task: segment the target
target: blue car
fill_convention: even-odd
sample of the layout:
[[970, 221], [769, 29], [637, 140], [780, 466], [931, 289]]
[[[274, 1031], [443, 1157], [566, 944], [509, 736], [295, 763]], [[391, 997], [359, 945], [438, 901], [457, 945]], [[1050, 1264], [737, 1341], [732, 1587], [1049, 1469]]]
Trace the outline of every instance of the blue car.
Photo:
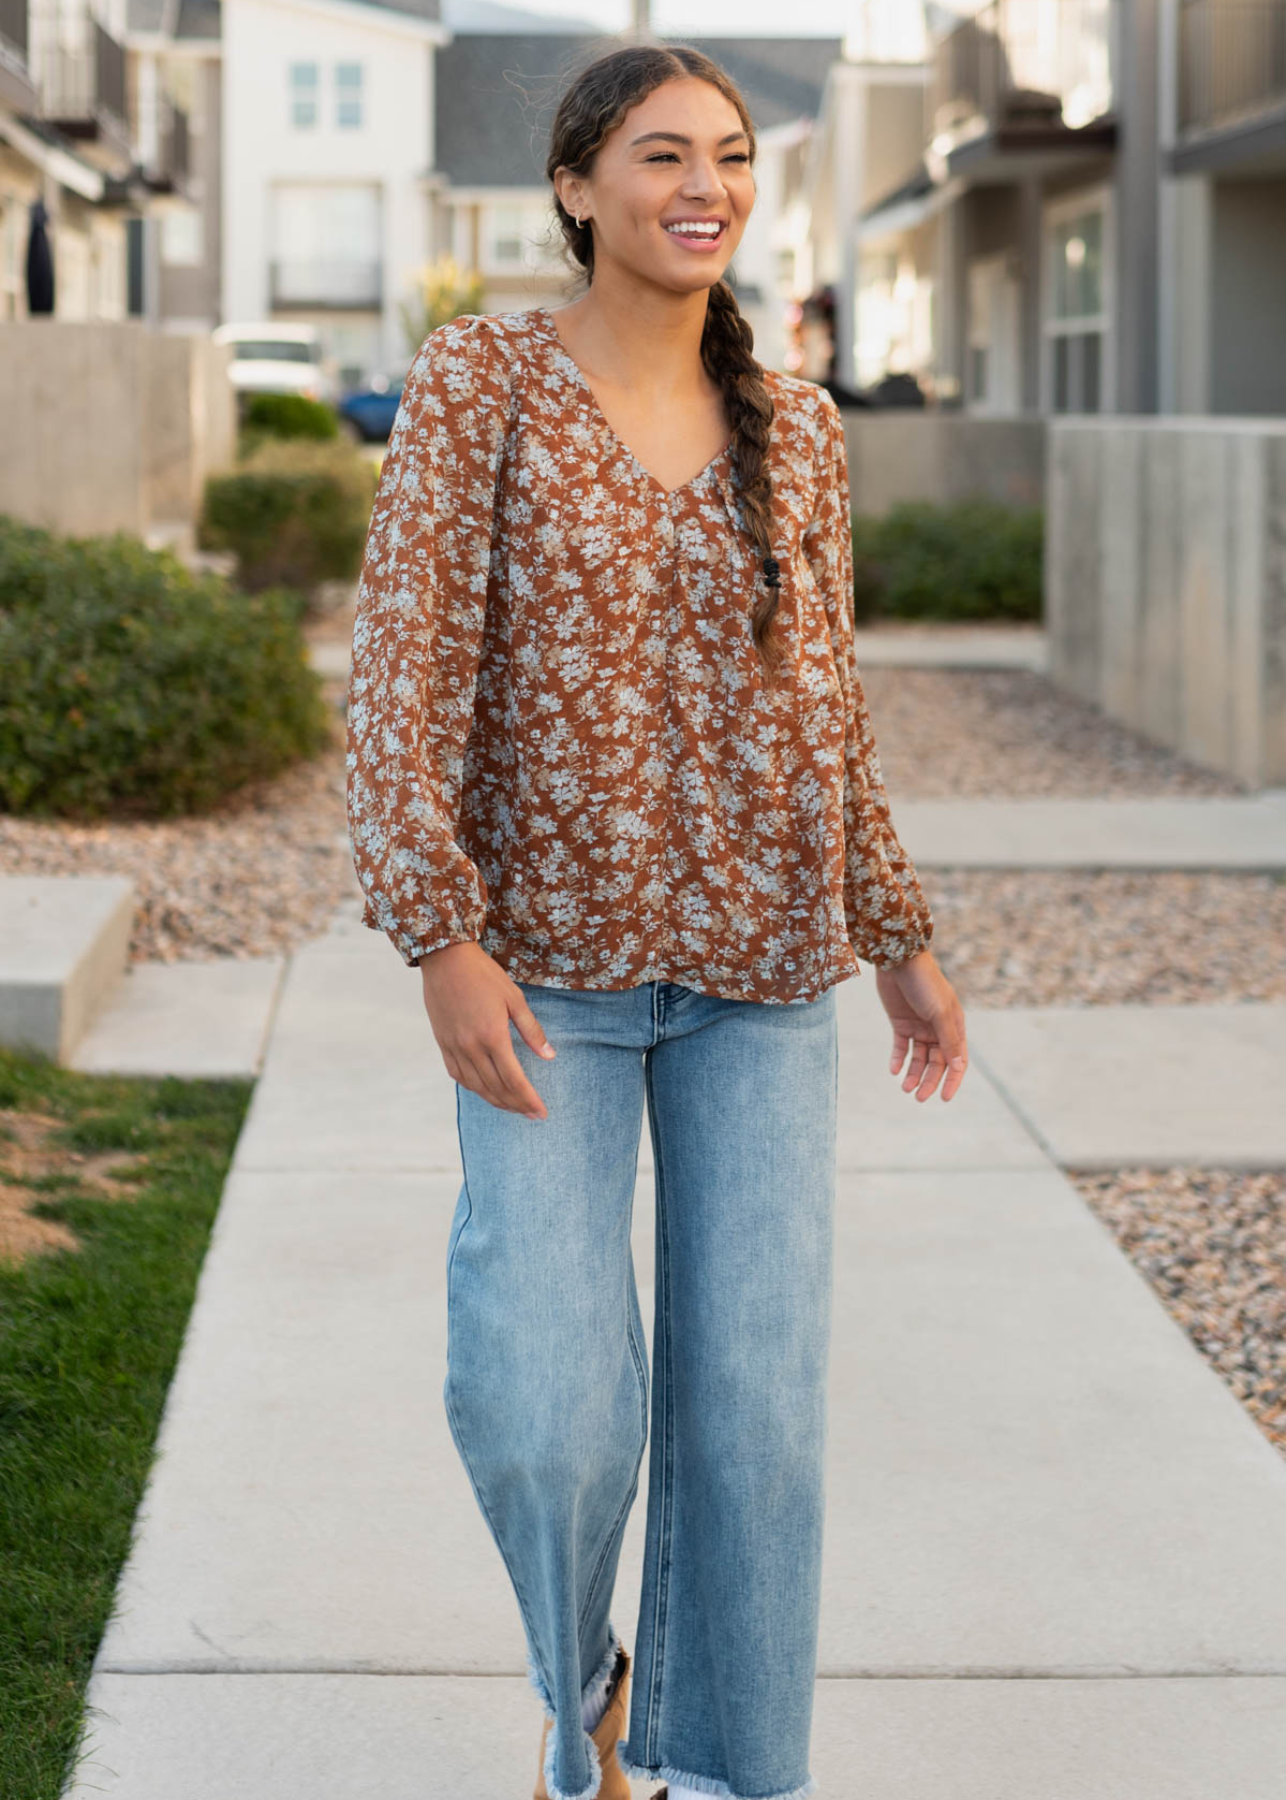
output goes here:
[[402, 393], [403, 378], [376, 375], [364, 386], [350, 391], [338, 403], [337, 410], [349, 436], [363, 442], [386, 442], [390, 434]]

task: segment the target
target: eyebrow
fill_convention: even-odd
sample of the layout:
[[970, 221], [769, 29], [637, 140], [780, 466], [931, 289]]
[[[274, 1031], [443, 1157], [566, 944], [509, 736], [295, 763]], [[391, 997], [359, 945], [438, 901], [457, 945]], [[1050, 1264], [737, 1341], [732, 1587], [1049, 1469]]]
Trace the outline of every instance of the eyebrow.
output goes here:
[[[662, 140], [690, 146], [693, 140], [688, 136], [678, 133], [657, 130], [642, 135], [631, 141], [630, 148], [653, 140]], [[718, 141], [720, 146], [741, 139], [749, 140], [748, 135], [745, 131], [739, 130], [726, 135]]]

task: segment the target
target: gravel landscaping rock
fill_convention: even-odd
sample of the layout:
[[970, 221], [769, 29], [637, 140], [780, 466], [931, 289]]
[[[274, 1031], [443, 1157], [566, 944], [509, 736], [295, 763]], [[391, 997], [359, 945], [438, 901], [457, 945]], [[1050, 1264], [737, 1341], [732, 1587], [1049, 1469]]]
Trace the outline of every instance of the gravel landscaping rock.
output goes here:
[[1169, 1168], [1067, 1173], [1082, 1195], [1151, 1285], [1173, 1316], [1279, 1450], [1286, 1454], [1286, 1171], [1251, 1173], [1213, 1169]]
[[1211, 1003], [1286, 1000], [1286, 876], [1267, 874], [1165, 871], [927, 870], [921, 876], [935, 921], [935, 953], [966, 1007]]
[[1027, 670], [940, 670], [868, 665], [861, 673], [880, 752], [880, 762], [896, 814], [897, 798], [1088, 798], [1112, 796], [1235, 796], [1251, 791], [1228, 776], [1202, 768], [1142, 738]]

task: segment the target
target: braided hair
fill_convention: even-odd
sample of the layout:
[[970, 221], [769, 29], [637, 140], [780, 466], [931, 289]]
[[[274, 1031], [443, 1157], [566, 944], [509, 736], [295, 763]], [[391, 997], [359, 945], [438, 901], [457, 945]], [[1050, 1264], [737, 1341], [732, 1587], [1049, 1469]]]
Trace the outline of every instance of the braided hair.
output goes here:
[[[772, 484], [768, 455], [774, 406], [764, 379], [764, 368], [753, 355], [753, 329], [740, 311], [733, 288], [722, 278], [710, 288], [700, 349], [704, 367], [719, 386], [732, 432], [730, 454], [739, 492], [742, 521], [759, 557], [764, 585], [751, 613], [753, 640], [770, 678], [781, 664], [783, 652], [771, 628], [778, 606], [781, 567], [772, 553]], [[738, 88], [718, 64], [694, 47], [639, 44], [617, 49], [595, 59], [575, 77], [560, 99], [551, 128], [545, 172], [551, 183], [560, 165], [580, 176], [588, 176], [599, 147], [630, 110], [664, 82], [691, 76], [710, 82], [735, 108], [748, 139], [751, 163], [757, 149], [753, 122]], [[556, 216], [567, 251], [592, 281], [595, 252], [591, 224], [570, 214], [555, 193]]]

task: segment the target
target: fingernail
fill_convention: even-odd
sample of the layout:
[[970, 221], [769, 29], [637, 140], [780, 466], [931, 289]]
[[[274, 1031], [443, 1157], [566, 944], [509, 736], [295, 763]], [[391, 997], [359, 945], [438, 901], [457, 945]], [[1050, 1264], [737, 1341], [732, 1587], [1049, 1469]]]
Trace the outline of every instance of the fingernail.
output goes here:
[[553, 1058], [556, 1053], [551, 1045], [546, 1044], [541, 1047], [540, 1054], [547, 1059]]

